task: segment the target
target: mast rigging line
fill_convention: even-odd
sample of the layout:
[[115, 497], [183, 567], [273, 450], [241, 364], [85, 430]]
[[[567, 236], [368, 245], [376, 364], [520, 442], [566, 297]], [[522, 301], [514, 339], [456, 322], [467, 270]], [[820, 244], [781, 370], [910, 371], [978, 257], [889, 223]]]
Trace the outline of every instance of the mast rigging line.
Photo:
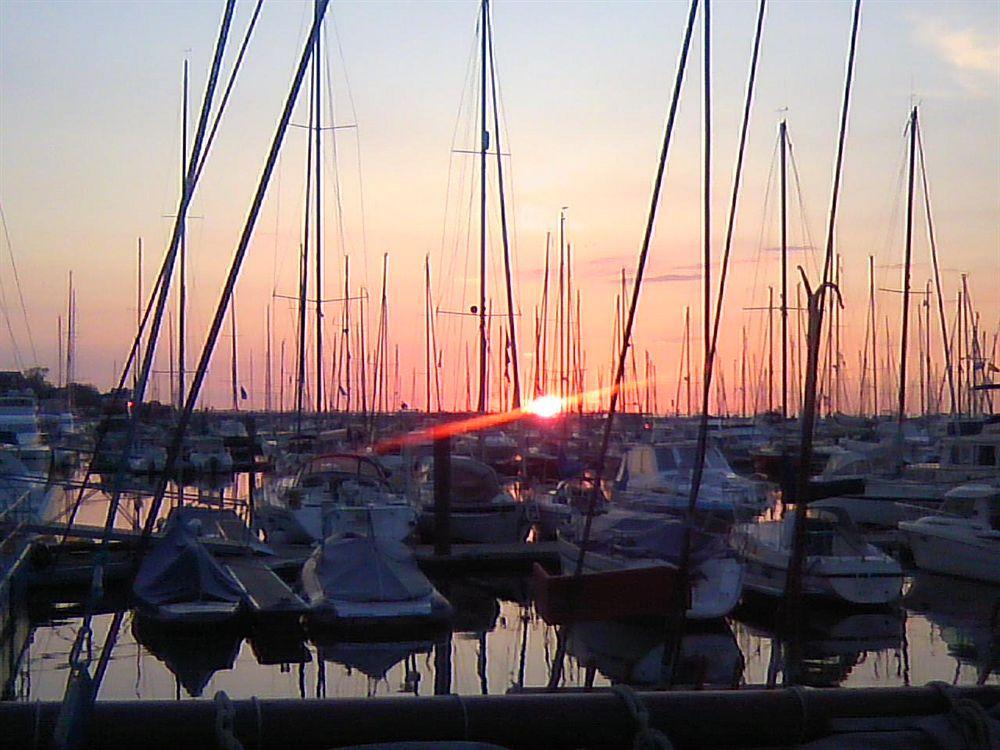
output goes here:
[[[707, 447], [708, 409], [725, 289], [728, 273], [748, 130], [752, 106], [766, 6], [766, 0], [760, 0], [746, 92], [740, 138], [735, 169], [720, 272], [720, 277], [710, 341], [705, 357], [702, 394], [702, 408], [700, 417], [695, 460], [688, 506], [688, 523], [692, 520], [700, 489]], [[710, 264], [707, 214], [710, 200], [706, 191], [706, 296], [711, 291], [707, 281], [707, 271]], [[688, 552], [686, 534], [684, 553]], [[682, 565], [686, 560], [682, 554]]]
[[[12, 243], [10, 238], [8, 226], [3, 209], [2, 201], [0, 201], [0, 218], [7, 247], [20, 306], [34, 362], [38, 364], [38, 358], [24, 300], [22, 288], [14, 256]], [[9, 316], [5, 302], [4, 305], [5, 314], [8, 318], [8, 326], [13, 342], [13, 331], [10, 327]], [[20, 358], [17, 348], [16, 341], [14, 341], [15, 350]]]
[[[183, 225], [197, 182], [197, 161], [202, 152], [206, 129], [235, 5], [235, 0], [227, 0], [220, 26], [191, 154], [188, 158], [187, 173], [178, 208], [170, 245], [161, 270], [162, 278], [154, 317], [133, 399], [137, 404], [141, 403], [152, 367], [157, 338], [163, 320], [174, 263], [176, 259]], [[90, 633], [94, 606], [103, 574], [102, 558], [98, 557], [83, 623], [77, 632], [71, 653], [70, 668], [61, 714], [66, 722], [73, 722], [73, 697], [81, 689], [76, 687], [89, 671], [89, 658], [79, 658], [83, 644]], [[114, 479], [113, 488], [100, 545], [102, 554], [106, 551], [121, 495], [127, 458], [132, 446], [140, 417], [141, 409], [135, 408], [129, 421]], [[92, 699], [97, 696], [102, 678], [115, 643], [121, 618], [116, 616], [115, 625], [109, 629], [100, 655], [100, 659], [89, 693]], [[147, 527], [150, 533], [156, 516], [151, 510], [151, 515], [147, 517]], [[176, 453], [172, 465], [168, 454], [168, 465], [171, 471], [176, 463]], [[166, 482], [164, 478], [161, 489], [165, 494]], [[198, 392], [192, 391], [190, 396], [196, 396]], [[128, 372], [125, 367], [122, 377]]]
[[956, 395], [951, 352], [948, 340], [941, 279], [939, 268], [936, 238], [932, 218], [928, 184], [922, 138], [922, 130], [918, 123], [916, 129], [916, 137], [921, 177], [922, 192], [924, 200], [925, 213], [932, 259], [942, 342], [950, 401], [950, 410], [953, 415], [956, 411]]
[[807, 359], [801, 416], [800, 459], [796, 484], [793, 549], [784, 594], [785, 600], [790, 603], [789, 615], [794, 621], [798, 621], [802, 568], [805, 550], [805, 500], [809, 484], [809, 468], [812, 457], [812, 440], [816, 417], [817, 373], [825, 298], [828, 289], [832, 289], [840, 299], [839, 289], [829, 281], [833, 263], [835, 228], [847, 127], [861, 10], [861, 0], [855, 0], [854, 4], [849, 49], [847, 62], [828, 224], [823, 275], [820, 285], [813, 291], [800, 267], [810, 307], [807, 326]]
[[[234, 85], [263, 4], [263, 0], [258, 0], [246, 30], [211, 128], [207, 137], [201, 159], [192, 177], [192, 191], [197, 184], [220, 123]], [[153, 286], [131, 347], [120, 376], [117, 388], [119, 392], [124, 386], [129, 372], [141, 346], [142, 338], [154, 306], [162, 287], [167, 267], [167, 258], [165, 257]], [[92, 467], [88, 465], [79, 494], [72, 508], [69, 525], [73, 523], [83, 498], [83, 493], [92, 474]], [[103, 432], [98, 435], [98, 442], [94, 452], [95, 456], [100, 450], [104, 436]], [[133, 401], [139, 401], [133, 392]], [[179, 212], [172, 217], [178, 219]]]
[[[665, 169], [673, 132], [699, 0], [691, 0], [683, 39], [656, 173], [654, 181], [647, 220], [634, 278], [631, 298], [609, 402], [608, 413], [602, 434], [598, 462], [595, 468], [598, 478], [589, 498], [583, 536], [573, 573], [576, 577], [581, 574], [598, 494], [618, 403], [621, 383], [624, 376], [641, 286], [647, 262]], [[568, 639], [564, 636], [559, 643], [548, 685], [551, 690], [557, 687], [560, 679]]]

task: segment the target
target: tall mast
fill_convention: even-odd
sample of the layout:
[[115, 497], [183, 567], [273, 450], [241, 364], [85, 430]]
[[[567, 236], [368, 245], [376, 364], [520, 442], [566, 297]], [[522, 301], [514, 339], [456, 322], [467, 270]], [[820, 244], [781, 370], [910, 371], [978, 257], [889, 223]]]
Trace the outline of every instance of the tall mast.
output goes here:
[[73, 382], [74, 378], [73, 365], [74, 353], [73, 349], [75, 308], [75, 304], [73, 286], [73, 274], [71, 270], [69, 273], [69, 280], [67, 306], [67, 328], [66, 359], [65, 376], [67, 389]]
[[269, 303], [266, 308], [266, 352], [265, 375], [265, 410], [269, 413], [272, 409], [272, 342], [271, 319], [271, 306]]
[[345, 393], [346, 411], [351, 412], [351, 358], [350, 335], [350, 313], [349, 256], [345, 255], [344, 262], [344, 308], [342, 332], [342, 350], [341, 359], [343, 363], [343, 368], [345, 384]]
[[432, 370], [431, 341], [430, 329], [432, 309], [430, 285], [430, 277], [429, 254], [425, 254], [425, 366], [426, 370], [425, 385], [425, 393], [426, 413], [432, 412], [431, 391], [431, 376]]
[[479, 321], [479, 386], [477, 411], [481, 413], [487, 410], [487, 321], [486, 304], [487, 202], [486, 182], [487, 166], [487, 155], [489, 144], [489, 134], [487, 128], [487, 33], [488, 0], [482, 0], [480, 27], [481, 38], [480, 79], [480, 276]]
[[939, 412], [933, 396], [933, 389], [931, 349], [931, 309], [930, 305], [931, 291], [931, 281], [928, 279], [925, 284], [925, 290], [923, 306], [925, 314], [924, 335], [924, 351], [927, 393], [925, 412], [930, 412], [932, 408], [935, 414]]
[[[182, 220], [179, 229], [178, 266], [178, 305], [177, 394], [177, 406], [179, 410], [184, 408], [185, 398], [185, 358], [186, 318], [186, 221]], [[185, 190], [185, 173], [187, 165], [188, 139], [187, 125], [188, 115], [189, 61], [185, 58], [183, 66], [182, 109], [181, 182], [182, 196]]]
[[[143, 253], [142, 238], [138, 237], [137, 260], [137, 291], [136, 322], [136, 330], [138, 336], [141, 325], [142, 311], [142, 257]], [[134, 393], [138, 385], [139, 367], [138, 357], [133, 360], [133, 391]]]
[[502, 163], [502, 154], [498, 108], [497, 85], [492, 30], [492, 25], [488, 13], [484, 11], [484, 19], [488, 39], [495, 147], [497, 168], [497, 177], [505, 276], [508, 325], [508, 337], [513, 375], [512, 408], [520, 408], [521, 400], [520, 378], [512, 282], [512, 278]]
[[566, 249], [566, 314], [564, 323], [566, 344], [565, 343], [566, 361], [566, 385], [564, 397], [569, 397], [572, 391], [573, 355], [572, 339], [573, 321], [572, 265], [571, 261], [572, 255], [571, 243], [567, 242]]
[[691, 394], [692, 385], [691, 376], [691, 349], [690, 326], [690, 308], [686, 306], [685, 309], [684, 335], [685, 339], [686, 363], [686, 372], [685, 376], [686, 386], [686, 400], [687, 416], [691, 416], [692, 403]]
[[63, 387], [63, 348], [62, 325], [62, 316], [57, 314], [57, 387]]
[[742, 354], [740, 367], [741, 369], [741, 416], [748, 416], [747, 409], [747, 345], [746, 326], [742, 326]]
[[[321, 189], [323, 168], [321, 144], [322, 122], [321, 91], [321, 62], [320, 58], [322, 33], [316, 33], [313, 57], [313, 75], [315, 123], [314, 138], [315, 162], [314, 182], [315, 202], [314, 220], [315, 224], [315, 285], [316, 299], [315, 322], [315, 376], [316, 409], [317, 413], [323, 412], [323, 384], [322, 309], [322, 201]], [[314, 23], [320, 23], [320, 1], [316, 0], [314, 7]]]
[[231, 348], [231, 384], [232, 406], [233, 411], [238, 411], [239, 407], [238, 384], [237, 361], [237, 334], [235, 310], [235, 294], [230, 297]]
[[549, 282], [549, 261], [550, 255], [551, 233], [547, 231], [546, 236], [545, 258], [541, 312], [540, 331], [541, 342], [540, 351], [540, 374], [541, 390], [548, 392], [550, 383], [547, 352], [548, 348], [548, 304]]
[[901, 429], [905, 417], [906, 399], [906, 377], [908, 326], [912, 247], [913, 208], [917, 115], [917, 106], [911, 109], [910, 124], [910, 131], [907, 210], [905, 242], [902, 319], [900, 353], [898, 407], [898, 423]]
[[560, 397], [565, 397], [565, 341], [563, 333], [565, 325], [565, 290], [564, 286], [565, 270], [565, 206], [560, 211], [559, 275], [558, 286], [558, 308], [557, 312], [558, 326], [556, 333], [558, 341], [559, 360], [558, 389]]
[[781, 239], [781, 289], [780, 294], [781, 316], [782, 366], [781, 391], [781, 413], [783, 426], [788, 416], [788, 350], [789, 346], [788, 331], [787, 248], [787, 183], [786, 179], [787, 129], [787, 122], [783, 119], [779, 125], [780, 147], [780, 195], [781, 225], [780, 229]]
[[873, 416], [877, 419], [879, 412], [878, 364], [877, 359], [877, 324], [876, 309], [875, 286], [874, 257], [869, 254], [869, 295], [870, 323], [872, 332], [871, 343], [872, 375], [873, 403]]
[[773, 318], [774, 307], [773, 300], [773, 286], [768, 286], [768, 325], [767, 329], [768, 343], [768, 411], [773, 413], [774, 405], [774, 363]]

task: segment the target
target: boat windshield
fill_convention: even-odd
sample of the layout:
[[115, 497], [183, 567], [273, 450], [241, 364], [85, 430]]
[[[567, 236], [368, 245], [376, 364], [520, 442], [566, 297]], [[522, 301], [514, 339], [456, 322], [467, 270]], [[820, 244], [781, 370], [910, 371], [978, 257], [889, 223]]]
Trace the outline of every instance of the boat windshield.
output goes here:
[[[692, 470], [696, 459], [696, 445], [692, 444], [671, 446], [661, 446], [656, 448], [657, 465], [660, 472], [680, 469], [686, 471]], [[706, 452], [705, 463], [706, 468], [728, 471], [729, 467], [725, 458], [716, 447], [709, 447]]]
[[341, 455], [331, 455], [316, 458], [309, 463], [305, 473], [310, 474], [323, 474], [332, 473], [347, 474], [382, 479], [382, 474], [374, 463], [359, 456]]

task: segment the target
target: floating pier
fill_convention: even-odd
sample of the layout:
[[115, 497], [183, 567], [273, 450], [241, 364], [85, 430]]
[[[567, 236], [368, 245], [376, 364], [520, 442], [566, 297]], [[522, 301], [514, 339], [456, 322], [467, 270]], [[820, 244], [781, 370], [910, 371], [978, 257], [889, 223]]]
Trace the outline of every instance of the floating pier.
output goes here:
[[[767, 690], [640, 692], [622, 689], [486, 696], [392, 697], [373, 699], [275, 700], [255, 699], [230, 702], [222, 693], [214, 700], [97, 702], [94, 706], [88, 748], [107, 750], [141, 747], [154, 750], [182, 747], [236, 747], [235, 740], [245, 748], [316, 750], [372, 743], [470, 741], [493, 743], [505, 748], [630, 748], [637, 734], [649, 729], [661, 731], [675, 748], [772, 748], [794, 746], [822, 738], [854, 736], [855, 742], [889, 732], [905, 746], [935, 716], [946, 735], [1000, 704], [1000, 687], [928, 687], [807, 690], [795, 688]], [[0, 724], [11, 747], [50, 747], [60, 707], [58, 702], [0, 704]]]

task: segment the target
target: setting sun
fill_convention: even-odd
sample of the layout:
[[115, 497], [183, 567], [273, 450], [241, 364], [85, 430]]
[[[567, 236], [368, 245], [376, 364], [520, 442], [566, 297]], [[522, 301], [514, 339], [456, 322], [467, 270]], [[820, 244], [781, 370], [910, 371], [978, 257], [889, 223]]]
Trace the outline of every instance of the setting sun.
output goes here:
[[525, 405], [524, 409], [525, 411], [546, 419], [551, 418], [559, 414], [562, 410], [562, 401], [558, 396], [546, 395], [533, 400]]

